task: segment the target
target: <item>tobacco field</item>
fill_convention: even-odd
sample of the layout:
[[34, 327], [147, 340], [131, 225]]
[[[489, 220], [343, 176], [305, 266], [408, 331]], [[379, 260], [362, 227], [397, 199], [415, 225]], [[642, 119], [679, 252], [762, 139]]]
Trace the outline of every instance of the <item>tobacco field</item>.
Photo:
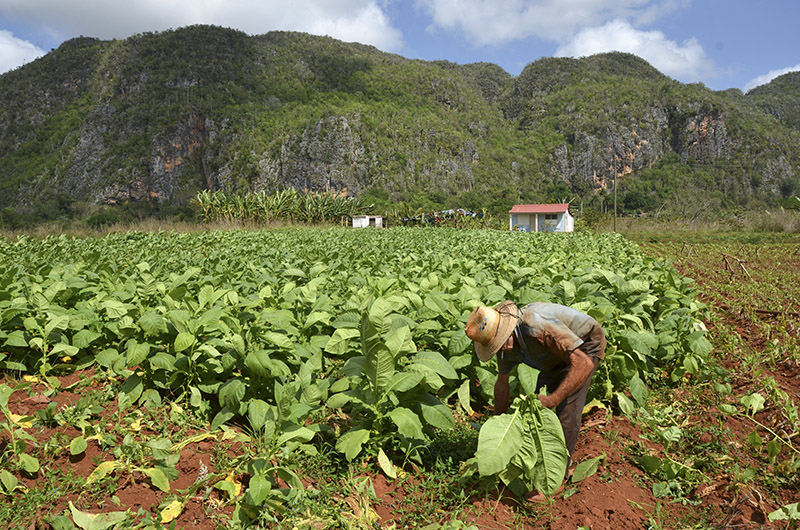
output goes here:
[[[714, 315], [723, 302], [698, 291], [698, 282], [686, 276], [713, 278], [706, 269], [675, 242], [632, 242], [617, 234], [529, 234], [489, 230], [290, 228], [283, 229], [111, 234], [101, 238], [0, 239], [0, 421], [2, 439], [0, 520], [9, 528], [95, 529], [120, 528], [637, 528], [697, 527], [724, 516], [734, 501], [722, 494], [718, 473], [724, 466], [737, 476], [724, 486], [739, 503], [742, 484], [758, 483], [757, 470], [769, 465], [771, 496], [760, 498], [763, 523], [793, 525], [800, 519], [795, 496], [799, 463], [796, 395], [781, 385], [736, 388], [731, 375], [736, 370], [715, 360], [713, 350], [733, 351], [742, 346], [720, 331], [729, 324]], [[572, 478], [566, 490], [542, 506], [529, 506], [520, 495], [532, 484], [552, 494], [560, 482], [558, 425], [533, 395], [534, 370], [512, 373], [513, 417], [537, 418], [524, 426], [540, 449], [525, 477], [508, 449], [523, 444], [492, 431], [503, 422], [491, 421], [496, 363], [479, 363], [462, 328], [475, 305], [494, 305], [508, 298], [522, 304], [541, 300], [565, 304], [594, 316], [607, 331], [608, 351], [594, 378]], [[743, 425], [739, 449], [756, 463], [727, 455], [690, 454], [700, 441], [722, 443], [719, 436], [706, 440], [682, 399]], [[775, 352], [771, 369], [796, 360], [796, 292], [778, 312], [761, 314], [782, 319], [762, 346]], [[576, 521], [558, 503], [576, 502], [602, 485], [622, 484], [624, 474], [638, 492], [614, 494], [625, 509], [595, 513], [587, 507]], [[743, 273], [745, 261], [731, 257], [720, 279], [758, 285]], [[706, 487], [726, 499], [711, 507]], [[713, 249], [733, 257], [737, 249]]]

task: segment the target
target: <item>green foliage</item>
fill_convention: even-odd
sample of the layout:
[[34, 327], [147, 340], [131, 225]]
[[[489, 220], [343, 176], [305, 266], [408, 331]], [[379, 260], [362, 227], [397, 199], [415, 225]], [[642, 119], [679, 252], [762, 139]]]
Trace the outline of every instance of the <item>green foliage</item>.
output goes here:
[[[797, 192], [795, 152], [799, 149], [792, 103], [794, 79], [786, 76], [745, 96], [734, 92], [713, 93], [701, 85], [684, 85], [670, 80], [635, 55], [614, 52], [580, 59], [547, 58], [534, 61], [515, 79], [496, 65], [409, 60], [367, 46], [299, 33], [277, 32], [251, 37], [237, 31], [210, 26], [192, 26], [160, 33], [144, 33], [117, 42], [74, 38], [40, 59], [0, 77], [0, 157], [4, 170], [0, 183], [3, 224], [15, 228], [39, 220], [81, 217], [94, 227], [125, 221], [129, 214], [118, 210], [84, 211], [83, 205], [141, 196], [184, 206], [203, 189], [238, 195], [290, 188], [307, 192], [340, 191], [387, 209], [399, 206], [430, 211], [462, 207], [504, 215], [512, 204], [580, 199], [597, 208], [599, 184], [607, 186], [623, 161], [620, 202], [626, 212], [663, 210], [677, 216], [759, 202], [770, 204]], [[51, 200], [69, 193], [76, 208]], [[697, 141], [708, 124], [718, 129]], [[159, 216], [142, 207], [141, 214]]]
[[[36, 474], [40, 468], [39, 460], [27, 452], [29, 442], [35, 444], [37, 439], [26, 431], [26, 427], [31, 427], [32, 416], [20, 416], [11, 412], [8, 406], [9, 396], [20, 387], [13, 389], [4, 383], [0, 387], [0, 411], [3, 417], [0, 427], [8, 438], [9, 443], [5, 445], [0, 461], [4, 463], [10, 461], [14, 469], [22, 471], [30, 475]], [[0, 475], [0, 484], [5, 495], [13, 495], [18, 485], [17, 479], [5, 470]]]
[[481, 428], [476, 455], [478, 471], [482, 477], [496, 476], [520, 497], [535, 489], [547, 495], [553, 495], [561, 486], [564, 479], [569, 456], [565, 445], [563, 431], [555, 412], [542, 406], [538, 396], [534, 391], [527, 396], [515, 399], [511, 412], [490, 418]]
[[[487, 230], [397, 228], [384, 230], [302, 229], [184, 233], [114, 234], [98, 239], [72, 239], [64, 236], [0, 242], [0, 367], [44, 376], [90, 367], [124, 381], [116, 390], [120, 417], [133, 407], [154, 408], [166, 398], [209, 422], [212, 431], [233, 420], [249, 425], [254, 459], [270, 462], [298, 451], [314, 455], [322, 439], [349, 461], [372, 456], [390, 478], [409, 459], [419, 462], [442, 449], [438, 434], [454, 427], [454, 409], [467, 414], [491, 401], [497, 364], [478, 362], [462, 329], [473, 306], [513, 299], [521, 303], [543, 300], [564, 303], [594, 316], [603, 324], [610, 345], [591, 392], [630, 414], [636, 404], [645, 403], [648, 383], [681, 381], [687, 374], [703, 375], [710, 346], [699, 322], [702, 306], [696, 302], [691, 281], [679, 275], [668, 263], [648, 259], [632, 244], [615, 234], [532, 234]], [[481, 431], [477, 460], [481, 474], [499, 477], [519, 492], [535, 488], [548, 493], [563, 476], [562, 456], [552, 436], [561, 428], [534, 398], [520, 399], [511, 422], [514, 443], [498, 440], [493, 451], [486, 451], [487, 438], [506, 416], [490, 420]], [[141, 476], [155, 487], [169, 492], [176, 452], [166, 439], [143, 442], [128, 435], [108, 450], [114, 459], [100, 464], [88, 481], [94, 484], [113, 474], [123, 477]], [[257, 519], [257, 499], [282, 502], [295, 493], [276, 484], [293, 480], [288, 469], [265, 463], [245, 500], [237, 500], [239, 519]], [[70, 423], [83, 432], [67, 445], [73, 454], [85, 450], [93, 402], [87, 398], [75, 412], [43, 410], [42, 421]], [[531, 374], [517, 373], [511, 386], [532, 397]], [[25, 447], [13, 442], [7, 458], [25, 468]], [[221, 479], [217, 489], [235, 488], [233, 481]], [[5, 475], [4, 488], [13, 492], [14, 484]], [[20, 440], [17, 424], [6, 422]]]
[[[361, 418], [349, 431], [341, 435], [335, 446], [350, 461], [357, 456], [365, 445], [376, 447], [385, 455], [383, 448], [400, 450], [406, 458], [419, 459], [418, 450], [431, 442], [429, 433], [432, 428], [447, 430], [454, 426], [453, 415], [449, 408], [435, 396], [444, 385], [442, 379], [456, 380], [458, 376], [455, 370], [441, 354], [436, 352], [418, 352], [411, 338], [411, 332], [404, 318], [393, 312], [393, 308], [410, 303], [399, 296], [385, 299], [379, 297], [371, 303], [362, 316], [359, 333], [363, 355], [349, 358], [342, 369], [347, 378], [342, 384], [335, 383], [333, 387], [341, 387], [340, 391], [329, 398], [328, 407], [353, 409], [353, 416]], [[349, 326], [337, 329], [325, 350], [332, 353], [340, 351], [338, 339], [351, 335]], [[384, 469], [391, 469], [390, 465], [383, 463]]]
[[774, 79], [767, 84], [759, 86], [749, 91], [746, 97], [766, 112], [773, 115], [781, 121], [800, 131], [800, 111], [798, 111], [798, 93], [800, 93], [800, 72], [789, 72]]
[[270, 194], [263, 191], [254, 194], [250, 193], [240, 195], [221, 192], [211, 193], [207, 191], [200, 192], [194, 201], [202, 209], [205, 222], [222, 221], [232, 221], [251, 222], [264, 224], [274, 221], [298, 221], [308, 223], [323, 223], [338, 222], [342, 219], [372, 212], [374, 206], [361, 200], [336, 193], [300, 193], [293, 189], [286, 189]]

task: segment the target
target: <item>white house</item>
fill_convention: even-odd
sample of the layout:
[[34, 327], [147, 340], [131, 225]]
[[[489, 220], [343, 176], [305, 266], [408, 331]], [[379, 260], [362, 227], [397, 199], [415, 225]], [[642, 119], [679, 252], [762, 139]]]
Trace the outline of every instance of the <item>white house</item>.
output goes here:
[[352, 228], [358, 228], [371, 227], [382, 228], [383, 225], [382, 216], [370, 215], [357, 215], [352, 217]]
[[509, 212], [509, 228], [527, 232], [572, 232], [574, 228], [574, 217], [570, 214], [568, 202], [561, 204], [528, 204], [514, 205]]

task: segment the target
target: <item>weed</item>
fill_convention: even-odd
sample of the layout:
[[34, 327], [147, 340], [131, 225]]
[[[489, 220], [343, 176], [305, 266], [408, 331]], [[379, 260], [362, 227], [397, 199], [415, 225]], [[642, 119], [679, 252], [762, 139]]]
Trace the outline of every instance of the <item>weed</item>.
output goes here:
[[23, 494], [15, 494], [9, 499], [0, 501], [0, 524], [5, 528], [25, 528], [32, 527], [32, 522], [57, 513], [56, 507], [63, 504], [62, 498], [70, 495], [81, 494], [84, 498], [101, 497], [107, 493], [105, 488], [87, 488], [85, 484], [85, 478], [78, 475], [71, 469], [65, 471], [55, 468], [42, 473], [38, 481]]

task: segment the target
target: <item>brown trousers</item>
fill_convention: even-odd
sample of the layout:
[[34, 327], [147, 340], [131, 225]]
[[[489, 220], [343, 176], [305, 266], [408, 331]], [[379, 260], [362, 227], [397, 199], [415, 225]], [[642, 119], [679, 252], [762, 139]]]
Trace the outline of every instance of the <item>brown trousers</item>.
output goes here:
[[[602, 329], [598, 328], [584, 338], [584, 344], [579, 348], [589, 356], [593, 363], [594, 367], [583, 385], [576, 390], [557, 406], [555, 410], [563, 429], [567, 449], [571, 460], [576, 445], [581, 423], [583, 409], [591, 382], [600, 360], [604, 357], [606, 342]], [[550, 394], [559, 386], [565, 377], [569, 367], [567, 369], [548, 373], [540, 373], [537, 382], [537, 393], [545, 386]]]

